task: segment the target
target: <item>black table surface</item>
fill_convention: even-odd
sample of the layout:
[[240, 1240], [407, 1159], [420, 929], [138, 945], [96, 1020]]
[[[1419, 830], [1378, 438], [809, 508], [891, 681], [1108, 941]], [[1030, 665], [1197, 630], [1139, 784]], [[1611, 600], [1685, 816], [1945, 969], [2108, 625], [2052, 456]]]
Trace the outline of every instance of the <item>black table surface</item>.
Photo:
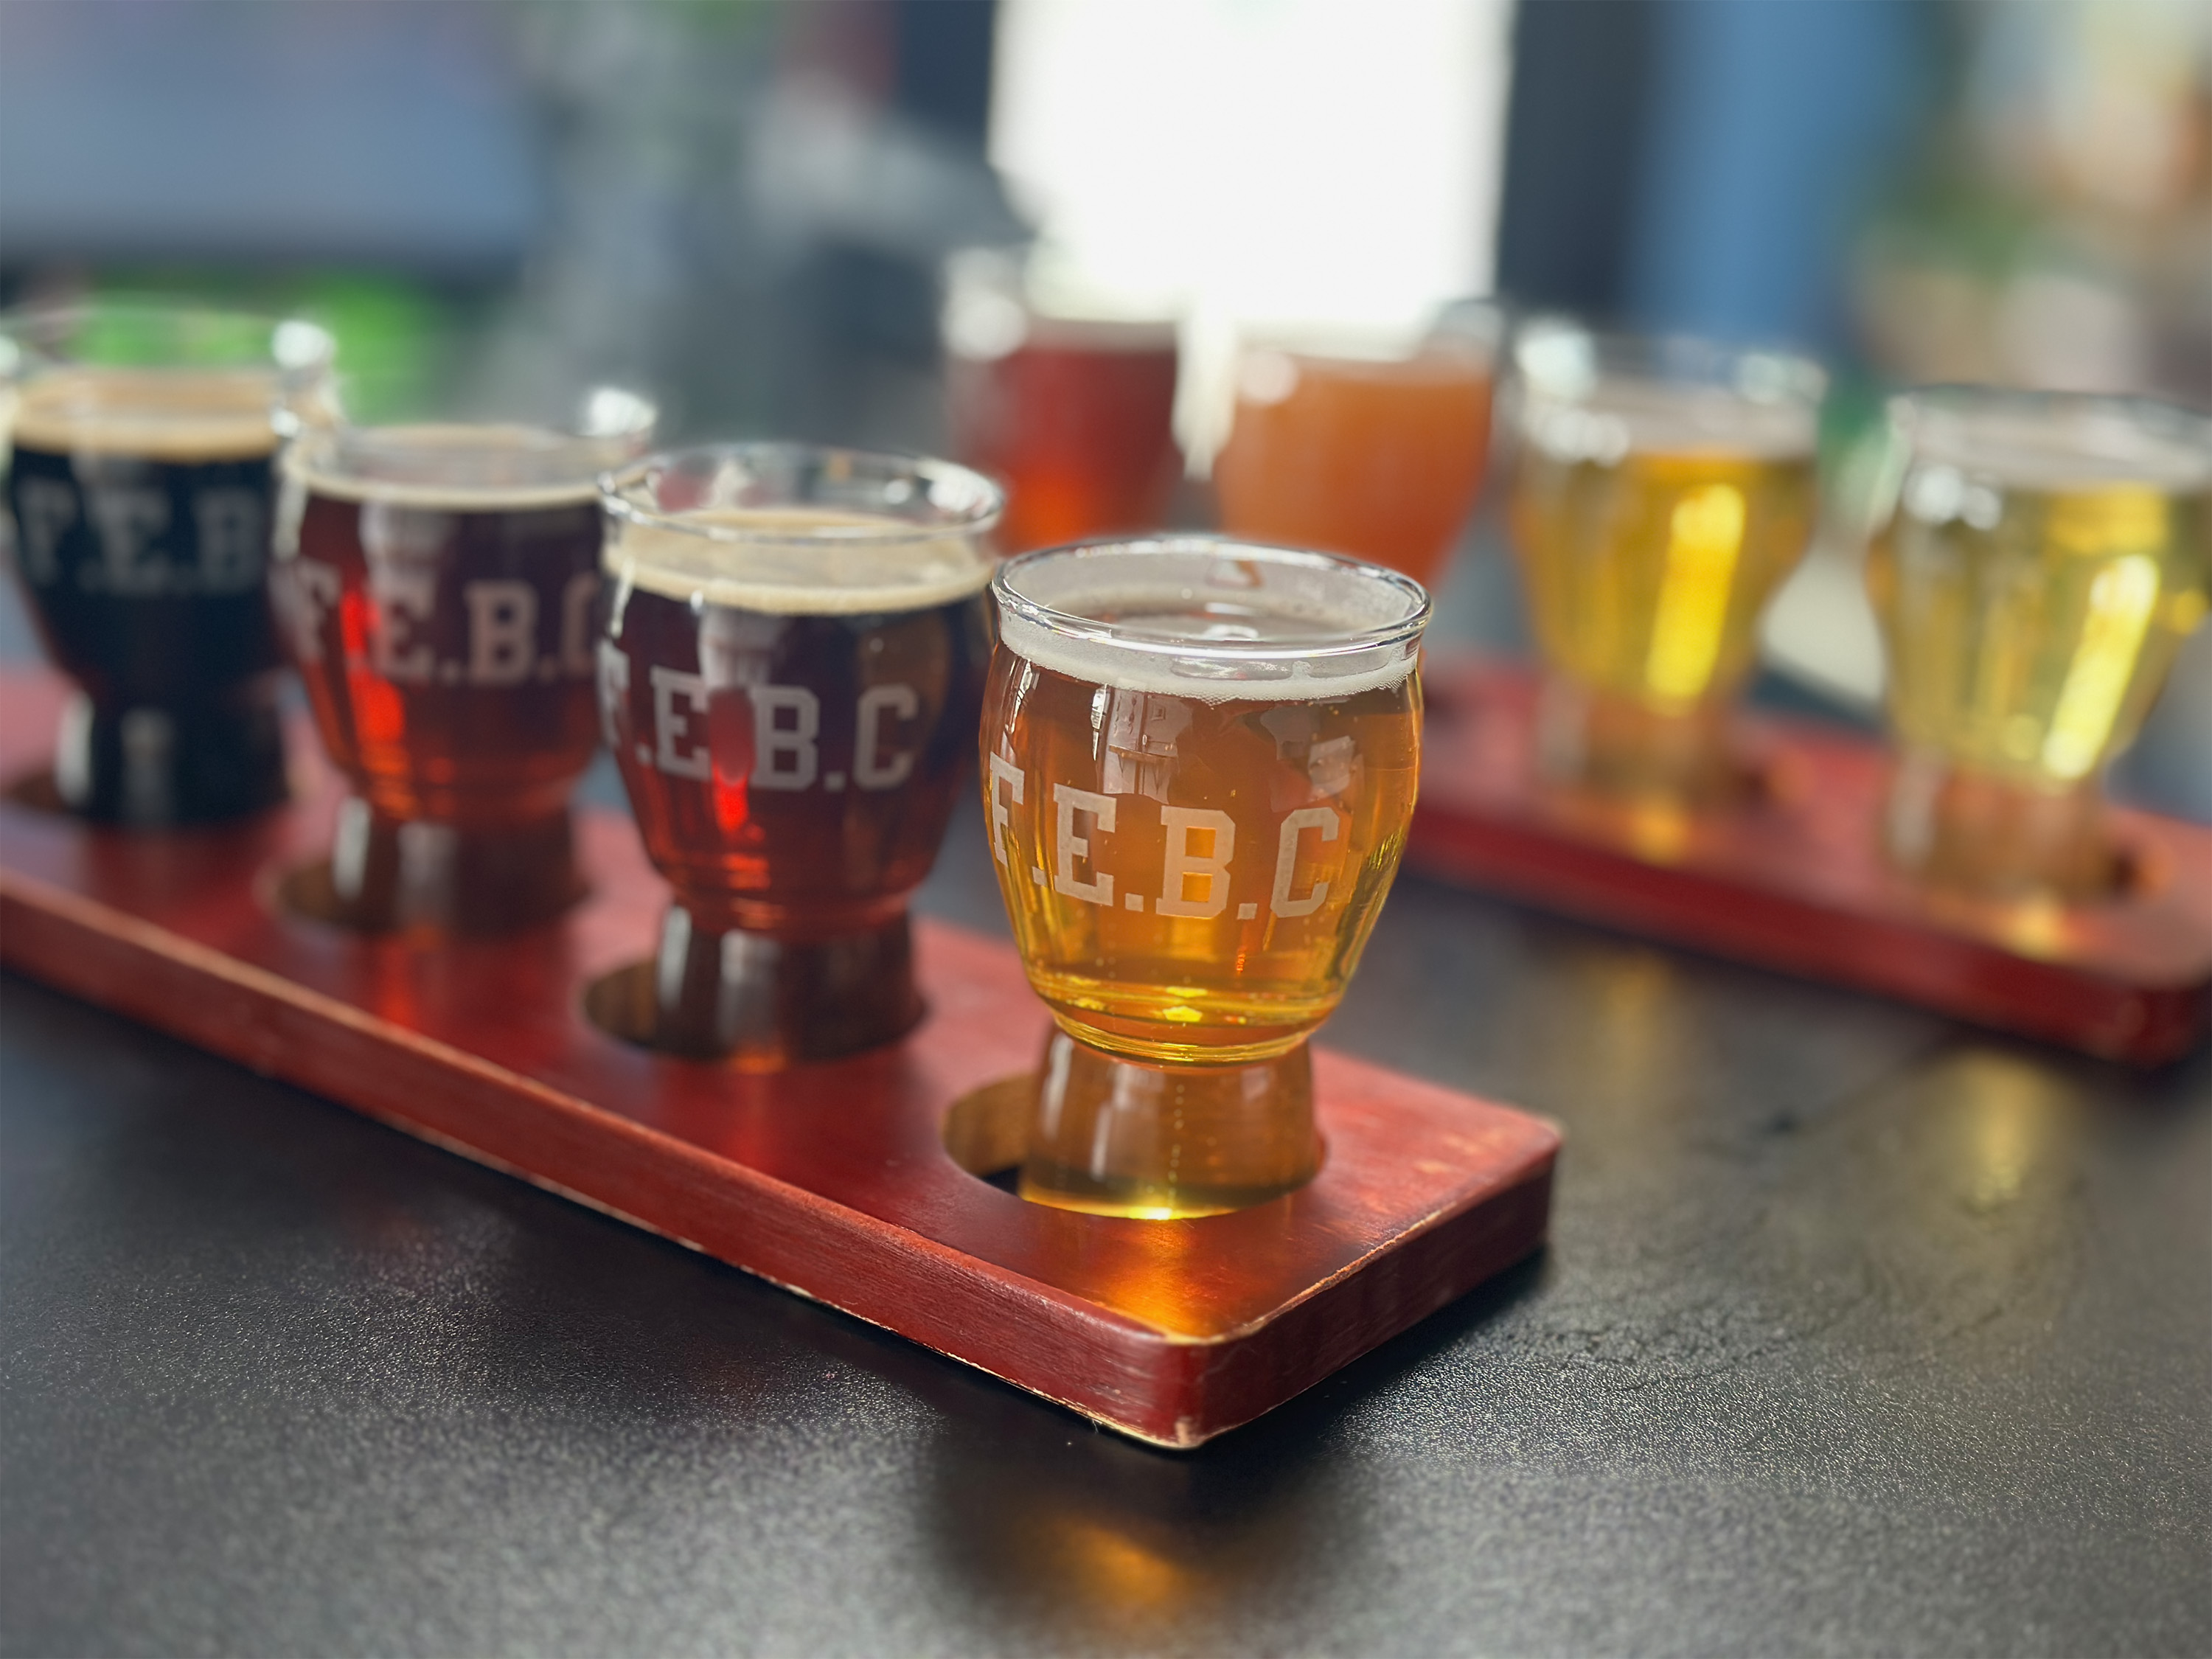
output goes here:
[[[10, 1654], [672, 1652], [981, 1654], [1041, 1652], [2190, 1654], [2212, 1650], [2212, 1060], [2145, 1076], [1956, 1028], [1924, 1014], [1659, 949], [1406, 878], [1327, 1040], [1365, 1056], [1556, 1115], [1569, 1129], [1549, 1250], [1259, 1423], [1189, 1455], [1148, 1450], [892, 1336], [18, 978], [0, 981], [0, 1641]], [[978, 816], [957, 823], [925, 909], [1002, 933]]]

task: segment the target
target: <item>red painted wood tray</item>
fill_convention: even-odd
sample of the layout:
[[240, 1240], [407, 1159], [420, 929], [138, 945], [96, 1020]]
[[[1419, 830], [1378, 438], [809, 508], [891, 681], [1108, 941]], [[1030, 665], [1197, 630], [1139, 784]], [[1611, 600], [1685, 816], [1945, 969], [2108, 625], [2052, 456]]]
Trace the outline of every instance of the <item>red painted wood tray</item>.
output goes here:
[[2140, 1065], [2178, 1058], [2202, 1039], [2212, 1012], [2212, 830], [2138, 811], [2113, 809], [2112, 831], [2133, 876], [2127, 896], [2099, 904], [1999, 907], [1932, 895], [1891, 871], [1879, 853], [1877, 831], [1890, 774], [1887, 751], [1875, 743], [1810, 722], [1746, 717], [1741, 738], [1766, 787], [1751, 804], [1671, 825], [1601, 818], [1545, 793], [1533, 772], [1535, 677], [1516, 665], [1432, 657], [1423, 669], [1428, 699], [1421, 794], [1408, 845], [1408, 866], [1560, 911], [1771, 968], [1894, 996], [1970, 1020]]
[[[1541, 1120], [1323, 1051], [1316, 1054], [1318, 1115], [1329, 1153], [1322, 1176], [1299, 1194], [1236, 1214], [1168, 1223], [1097, 1218], [1030, 1205], [962, 1168], [946, 1151], [943, 1124], [954, 1102], [1035, 1065], [1048, 1022], [1009, 948], [944, 926], [918, 923], [916, 945], [929, 1016], [902, 1043], [836, 1064], [763, 1073], [659, 1056], [605, 1035], [580, 1012], [586, 985], [650, 951], [665, 895], [625, 817], [586, 814], [580, 837], [592, 896], [560, 923], [506, 940], [441, 946], [357, 937], [281, 912], [271, 897], [280, 872], [328, 849], [337, 791], [303, 739], [293, 747], [301, 804], [240, 826], [153, 836], [102, 831], [12, 799], [0, 805], [0, 962], [884, 1326], [1145, 1441], [1188, 1448], [1261, 1414], [1537, 1248], [1546, 1231], [1557, 1130]], [[16, 780], [44, 762], [60, 696], [50, 678], [0, 678], [0, 780]], [[969, 1114], [968, 1139], [994, 1136]]]

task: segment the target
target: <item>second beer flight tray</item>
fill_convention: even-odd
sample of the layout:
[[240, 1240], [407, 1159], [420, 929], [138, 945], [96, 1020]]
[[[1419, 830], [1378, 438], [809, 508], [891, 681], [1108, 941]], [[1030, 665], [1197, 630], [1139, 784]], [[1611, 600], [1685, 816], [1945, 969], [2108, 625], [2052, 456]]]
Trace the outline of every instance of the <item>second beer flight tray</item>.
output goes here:
[[[1037, 1060], [1048, 1020], [1008, 946], [917, 919], [918, 976], [931, 1009], [902, 1042], [835, 1063], [763, 1073], [656, 1055], [602, 1032], [581, 1012], [586, 986], [650, 951], [665, 895], [625, 816], [582, 813], [579, 847], [592, 892], [561, 922], [505, 939], [424, 945], [361, 937], [286, 914], [274, 897], [283, 872], [327, 852], [338, 789], [307, 738], [293, 744], [300, 802], [235, 825], [148, 836], [100, 830], [12, 796], [0, 805], [0, 963], [605, 1211], [945, 1352], [1141, 1440], [1188, 1448], [1265, 1413], [1537, 1249], [1545, 1235], [1558, 1131], [1542, 1120], [1316, 1048], [1316, 1114], [1328, 1152], [1320, 1176], [1299, 1193], [1233, 1214], [1168, 1222], [1097, 1217], [1033, 1205], [981, 1178], [1016, 1162], [1023, 1125], [1019, 1079]], [[62, 690], [50, 675], [0, 677], [0, 781], [15, 785], [45, 764]]]
[[1814, 722], [1744, 715], [1737, 734], [1764, 787], [1749, 804], [1692, 820], [1644, 826], [1590, 817], [1547, 793], [1534, 773], [1537, 677], [1519, 664], [1432, 653], [1422, 671], [1427, 699], [1421, 792], [1405, 856], [1408, 868], [1474, 884], [1580, 917], [1766, 967], [1899, 998], [1966, 1019], [2141, 1066], [2165, 1063], [2195, 1048], [2212, 1023], [2212, 829], [2118, 807], [2109, 809], [2110, 836], [2126, 872], [2127, 890], [2109, 902], [2074, 905], [1979, 906], [1929, 895], [1886, 866], [1878, 829], [1891, 777], [1887, 751], [1867, 739]]

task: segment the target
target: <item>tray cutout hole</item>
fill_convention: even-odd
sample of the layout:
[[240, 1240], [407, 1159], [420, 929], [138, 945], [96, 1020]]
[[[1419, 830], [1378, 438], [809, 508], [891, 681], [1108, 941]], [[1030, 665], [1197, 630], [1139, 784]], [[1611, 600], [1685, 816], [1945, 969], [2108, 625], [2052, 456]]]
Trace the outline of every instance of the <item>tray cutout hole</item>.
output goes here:
[[1036, 1075], [1025, 1073], [987, 1084], [959, 1097], [946, 1112], [939, 1131], [947, 1156], [964, 1171], [1012, 1194], [1017, 1190], [1018, 1169], [1025, 1152], [1030, 1118], [1036, 1097]]

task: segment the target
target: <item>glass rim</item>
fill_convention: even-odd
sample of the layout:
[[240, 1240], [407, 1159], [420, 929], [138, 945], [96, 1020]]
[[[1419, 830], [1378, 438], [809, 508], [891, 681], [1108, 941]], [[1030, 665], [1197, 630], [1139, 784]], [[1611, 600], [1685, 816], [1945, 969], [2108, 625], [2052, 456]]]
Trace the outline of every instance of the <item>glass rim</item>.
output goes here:
[[[451, 417], [354, 422], [340, 412], [336, 419], [304, 422], [292, 436], [283, 463], [286, 471], [306, 479], [372, 490], [380, 486], [398, 492], [424, 486], [451, 491], [500, 493], [518, 487], [568, 487], [590, 496], [602, 474], [635, 458], [652, 441], [660, 413], [653, 399], [627, 388], [601, 384], [578, 398], [574, 420], [563, 422], [526, 417]], [[505, 461], [509, 477], [475, 479], [464, 476], [469, 460]]]
[[[1373, 562], [1343, 556], [1209, 533], [1085, 540], [1029, 551], [1002, 562], [993, 575], [989, 588], [995, 604], [1023, 622], [1052, 635], [1150, 655], [1261, 664], [1310, 658], [1338, 659], [1407, 644], [1418, 639], [1433, 615], [1433, 602], [1424, 585], [1401, 573]], [[1411, 604], [1405, 617], [1376, 627], [1343, 630], [1334, 637], [1279, 641], [1176, 639], [1131, 633], [1121, 625], [1060, 609], [1021, 592], [1016, 585], [1024, 573], [1052, 563], [1134, 556], [1139, 559], [1170, 556], [1227, 557], [1309, 570], [1326, 570], [1392, 589]]]
[[1514, 313], [1508, 301], [1494, 294], [1458, 295], [1437, 303], [1415, 323], [1316, 319], [1256, 319], [1237, 326], [1234, 353], [1239, 361], [1271, 353], [1322, 362], [1407, 363], [1431, 355], [1478, 356], [1493, 369], [1508, 349], [1514, 334]]
[[[1512, 326], [1505, 353], [1521, 385], [1547, 398], [1570, 402], [1589, 395], [1602, 385], [1628, 382], [1680, 386], [1704, 386], [1767, 404], [1819, 405], [1829, 390], [1830, 374], [1816, 357], [1802, 349], [1777, 343], [1733, 342], [1683, 331], [1601, 328], [1564, 313], [1540, 312], [1521, 318]], [[1582, 362], [1562, 364], [1551, 380], [1528, 360], [1553, 342], [1563, 358], [1570, 343], [1583, 347]]]
[[1951, 380], [1911, 386], [1889, 395], [1885, 403], [1885, 413], [1893, 422], [1905, 429], [1924, 416], [1969, 416], [1987, 412], [2059, 415], [2103, 413], [2203, 432], [2212, 442], [2212, 410], [2142, 392], [2017, 386]]
[[[996, 526], [1005, 509], [1006, 492], [994, 480], [970, 467], [911, 452], [860, 449], [795, 441], [741, 441], [693, 445], [654, 452], [600, 474], [597, 480], [600, 501], [610, 516], [627, 525], [735, 546], [846, 544], [884, 545], [940, 540], [947, 537], [981, 537]], [[925, 486], [920, 498], [933, 507], [939, 484], [968, 493], [973, 499], [956, 504], [949, 517], [930, 520], [885, 515], [866, 523], [818, 526], [783, 532], [702, 517], [702, 506], [667, 510], [638, 499], [636, 494], [681, 463], [774, 459], [879, 467], [889, 483], [900, 477]]]
[[[0, 368], [14, 375], [32, 368], [155, 374], [264, 369], [288, 374], [329, 371], [337, 357], [337, 342], [326, 329], [301, 317], [180, 296], [151, 295], [92, 296], [18, 306], [0, 310], [0, 343], [9, 349]], [[258, 342], [252, 351], [228, 352], [212, 359], [165, 355], [149, 359], [86, 360], [74, 355], [69, 343], [86, 324], [100, 319], [156, 327], [167, 332], [194, 324], [241, 331], [237, 337]]]

